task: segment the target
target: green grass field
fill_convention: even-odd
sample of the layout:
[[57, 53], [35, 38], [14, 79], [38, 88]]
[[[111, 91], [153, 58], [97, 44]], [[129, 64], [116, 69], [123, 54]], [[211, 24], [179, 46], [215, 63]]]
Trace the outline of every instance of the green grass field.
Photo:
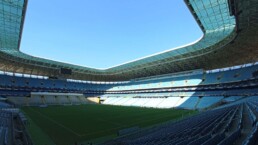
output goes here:
[[32, 107], [23, 107], [22, 110], [24, 111], [30, 122], [27, 128], [31, 135], [34, 144], [39, 145], [49, 145], [53, 144], [62, 145], [70, 145], [76, 142], [81, 142], [88, 141], [107, 136], [111, 137], [115, 137], [118, 130], [135, 126], [145, 127], [164, 122], [171, 120], [182, 118], [182, 116], [189, 115], [195, 113], [195, 111], [187, 110], [163, 109], [142, 108], [136, 107], [123, 107], [119, 106], [99, 105], [80, 105], [78, 106], [50, 106], [46, 108]]

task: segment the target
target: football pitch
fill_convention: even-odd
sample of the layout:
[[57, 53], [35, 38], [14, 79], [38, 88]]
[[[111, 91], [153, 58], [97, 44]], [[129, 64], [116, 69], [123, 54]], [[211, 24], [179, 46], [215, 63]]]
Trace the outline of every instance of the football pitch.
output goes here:
[[95, 140], [98, 138], [106, 138], [116, 137], [117, 132], [122, 129], [137, 126], [142, 127], [146, 127], [171, 120], [178, 119], [182, 118], [182, 116], [187, 116], [195, 113], [195, 111], [187, 110], [165, 109], [144, 108], [134, 107], [111, 106], [109, 105], [94, 105], [89, 105], [65, 106], [49, 106], [45, 108], [33, 107], [23, 107], [22, 109], [25, 114], [28, 118], [29, 124], [27, 127], [34, 144], [37, 145], [53, 144], [62, 145], [71, 145], [76, 142], [81, 143]]

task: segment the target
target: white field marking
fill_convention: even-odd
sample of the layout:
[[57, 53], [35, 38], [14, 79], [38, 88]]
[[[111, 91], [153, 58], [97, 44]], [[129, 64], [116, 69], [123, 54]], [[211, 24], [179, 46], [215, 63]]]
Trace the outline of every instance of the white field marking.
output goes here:
[[74, 131], [71, 129], [61, 124], [56, 121], [45, 115], [40, 112], [36, 111], [37, 110], [32, 109], [33, 111], [39, 114], [47, 119], [52, 122], [56, 124], [70, 132], [80, 137], [84, 137], [83, 136], [96, 134], [101, 132], [105, 132], [111, 130], [117, 129], [123, 127], [127, 127], [125, 125], [121, 126], [119, 126], [112, 128], [104, 130], [103, 130], [96, 132], [83, 134], [79, 134]]
[[40, 112], [33, 109], [31, 109], [35, 112], [36, 112], [45, 118], [54, 123], [61, 127], [74, 134], [75, 135], [79, 136], [79, 137], [83, 136], [81, 135], [69, 128], [65, 126], [60, 123], [59, 123], [51, 118], [47, 116]]
[[145, 120], [140, 119], [139, 121], [126, 125], [114, 127], [115, 128], [110, 128], [108, 129], [95, 132], [92, 133], [80, 134], [77, 133], [71, 129], [59, 123], [47, 116], [39, 112], [32, 109], [33, 111], [38, 113], [52, 122], [60, 126], [74, 134], [80, 137], [86, 136], [87, 135], [91, 135], [99, 133], [108, 131], [121, 128], [121, 127], [125, 127], [135, 125], [139, 123], [147, 122], [151, 121], [156, 120], [170, 116], [172, 114], [165, 115], [163, 116], [163, 114], [158, 115], [158, 116], [162, 116], [163, 117], [157, 118], [156, 118]]

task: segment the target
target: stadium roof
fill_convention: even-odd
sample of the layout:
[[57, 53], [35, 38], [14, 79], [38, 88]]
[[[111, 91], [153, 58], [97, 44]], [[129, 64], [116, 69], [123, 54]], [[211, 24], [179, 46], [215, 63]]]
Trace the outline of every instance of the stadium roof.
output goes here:
[[[195, 43], [190, 45], [175, 49], [168, 50], [157, 54], [119, 65], [114, 67], [103, 70], [80, 66], [41, 58], [32, 56], [19, 51], [19, 47], [21, 39], [27, 4], [27, 0], [0, 0], [0, 70], [9, 71], [13, 72], [47, 76], [57, 76], [72, 79], [78, 79], [96, 81], [123, 81], [141, 77], [145, 77], [189, 70], [198, 69], [212, 69], [253, 62], [258, 61], [258, 33], [257, 20], [258, 14], [258, 0], [184, 0], [198, 23], [204, 34], [202, 39]], [[60, 71], [61, 68], [72, 70], [72, 74], [61, 74]]]

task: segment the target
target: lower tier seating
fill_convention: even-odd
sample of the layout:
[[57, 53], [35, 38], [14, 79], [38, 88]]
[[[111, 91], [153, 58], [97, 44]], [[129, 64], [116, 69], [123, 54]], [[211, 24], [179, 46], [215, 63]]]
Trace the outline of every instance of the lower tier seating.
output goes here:
[[104, 100], [103, 104], [115, 105], [126, 106], [148, 107], [157, 108], [174, 108], [193, 109], [202, 109], [207, 108], [221, 101], [224, 97], [222, 96], [207, 96], [203, 97], [193, 96], [189, 97], [185, 96], [186, 97], [109, 97]]
[[258, 143], [258, 124], [257, 120], [258, 114], [258, 97], [249, 97], [245, 99], [240, 101], [239, 101], [234, 104], [224, 106], [200, 113], [191, 117], [178, 121], [165, 124], [149, 129], [141, 130], [136, 133], [125, 136], [120, 137], [116, 139], [103, 143], [106, 145], [169, 145], [218, 145], [230, 145], [234, 144], [239, 145], [243, 144], [248, 145], [254, 145]]
[[11, 139], [11, 134], [12, 136], [10, 129], [11, 131], [11, 113], [5, 111], [1, 111], [0, 109], [0, 145], [10, 145], [12, 144]]

